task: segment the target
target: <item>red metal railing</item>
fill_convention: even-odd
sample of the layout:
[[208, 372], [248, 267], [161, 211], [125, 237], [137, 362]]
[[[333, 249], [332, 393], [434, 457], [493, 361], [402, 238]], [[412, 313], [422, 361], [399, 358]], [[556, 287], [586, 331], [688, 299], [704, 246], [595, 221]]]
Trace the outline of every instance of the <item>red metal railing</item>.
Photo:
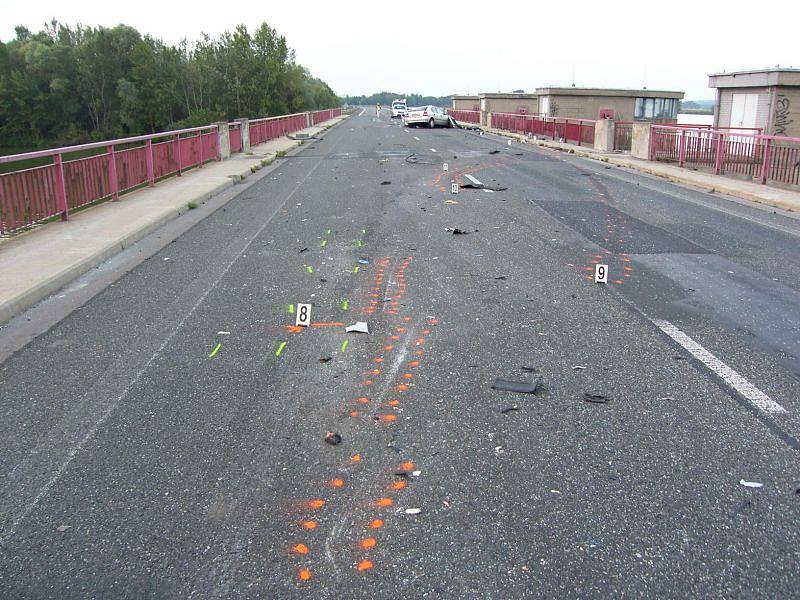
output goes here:
[[[307, 113], [295, 113], [297, 114], [251, 120], [249, 123], [249, 129], [251, 145], [255, 145], [298, 131], [307, 127]], [[333, 109], [334, 111], [338, 110], [341, 115], [341, 109]]]
[[800, 185], [800, 138], [741, 133], [742, 128], [713, 129], [666, 126], [653, 126], [651, 130], [650, 160], [678, 163], [682, 167], [686, 166], [712, 169], [717, 174], [737, 174], [756, 179], [762, 183], [773, 182], [795, 186]]
[[461, 110], [448, 108], [446, 112], [450, 116], [457, 121], [478, 124], [480, 123], [480, 111]]
[[329, 109], [317, 111], [312, 112], [312, 124], [315, 125], [321, 122], [335, 118], [341, 115], [341, 108], [332, 108], [334, 109]]
[[576, 119], [505, 113], [492, 113], [492, 128], [550, 137], [554, 140], [559, 139], [569, 142], [575, 142], [579, 145], [594, 145], [594, 138], [595, 120]]
[[[0, 163], [29, 163], [23, 168], [0, 175], [0, 235], [11, 233], [58, 215], [66, 220], [70, 210], [106, 199], [117, 199], [120, 194], [144, 185], [152, 186], [159, 180], [171, 175], [180, 175], [186, 170], [220, 158], [217, 125], [199, 127], [0, 157]], [[249, 121], [251, 145], [256, 145], [308, 127], [308, 112]], [[229, 123], [230, 152], [242, 152], [241, 122]], [[341, 108], [311, 112], [311, 118], [315, 124], [341, 115]]]
[[70, 210], [107, 198], [117, 199], [120, 193], [146, 184], [152, 186], [158, 179], [173, 174], [179, 175], [185, 170], [218, 158], [218, 138], [216, 125], [167, 132], [0, 157], [0, 164], [41, 159], [52, 160], [52, 163], [0, 174], [0, 234], [6, 234], [59, 214], [65, 219]]

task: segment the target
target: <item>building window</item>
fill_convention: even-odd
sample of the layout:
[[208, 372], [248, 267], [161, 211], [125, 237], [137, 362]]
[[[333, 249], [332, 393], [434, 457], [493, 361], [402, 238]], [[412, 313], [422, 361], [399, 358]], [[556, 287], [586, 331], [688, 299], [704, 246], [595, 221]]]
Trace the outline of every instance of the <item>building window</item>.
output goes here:
[[678, 106], [678, 100], [671, 98], [637, 98], [635, 104], [634, 119], [639, 120], [673, 120], [677, 118]]

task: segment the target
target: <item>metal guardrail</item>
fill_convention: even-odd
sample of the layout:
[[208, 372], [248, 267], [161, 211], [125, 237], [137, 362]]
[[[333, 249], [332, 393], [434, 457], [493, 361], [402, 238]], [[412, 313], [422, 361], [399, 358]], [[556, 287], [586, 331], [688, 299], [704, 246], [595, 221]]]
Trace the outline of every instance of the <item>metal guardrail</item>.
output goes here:
[[579, 145], [594, 145], [595, 120], [575, 119], [506, 113], [492, 113], [492, 120], [491, 124], [493, 128], [550, 137], [554, 140], [563, 140], [567, 142], [575, 142]]
[[[174, 175], [181, 176], [183, 172], [212, 160], [220, 160], [218, 124], [5, 156], [0, 156], [0, 164], [50, 160], [47, 164], [28, 166], [0, 175], [0, 235], [6, 235], [59, 215], [66, 220], [71, 210], [106, 199], [117, 200], [120, 194], [146, 185], [153, 186], [161, 179]], [[307, 127], [311, 121], [315, 124], [341, 114], [341, 108], [250, 120], [250, 143], [255, 145]], [[229, 126], [231, 153], [242, 152], [241, 122], [232, 122]]]
[[476, 124], [480, 124], [480, 111], [476, 111], [453, 109], [449, 109], [445, 112], [455, 120], [458, 121]]
[[718, 129], [694, 128], [675, 126], [653, 126], [651, 130], [650, 160], [676, 163], [681, 167], [704, 167], [719, 175], [738, 174], [757, 180], [763, 184], [771, 182], [794, 186], [800, 185], [800, 138], [766, 135], [740, 132], [739, 128]]

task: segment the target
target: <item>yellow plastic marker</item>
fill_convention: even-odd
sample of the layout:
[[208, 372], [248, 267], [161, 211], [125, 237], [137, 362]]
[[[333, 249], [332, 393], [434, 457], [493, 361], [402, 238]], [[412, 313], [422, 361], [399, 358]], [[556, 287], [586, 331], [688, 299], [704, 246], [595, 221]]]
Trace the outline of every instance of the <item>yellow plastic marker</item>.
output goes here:
[[344, 300], [341, 304], [342, 309], [344, 310], [348, 310], [349, 306], [349, 302], [348, 300]]
[[309, 265], [305, 265], [305, 268], [308, 273], [313, 273], [313, 268]]
[[294, 304], [289, 304], [288, 307], [288, 311], [290, 314], [294, 314], [295, 310], [295, 308]]
[[344, 340], [341, 346], [341, 352], [345, 352], [349, 344], [349, 340], [345, 339], [347, 340]]
[[279, 357], [287, 344], [287, 343], [288, 342], [285, 341], [281, 342], [278, 348], [275, 353], [275, 357]]
[[353, 271], [353, 274], [357, 274], [359, 272], [360, 266], [356, 266]]
[[209, 358], [214, 358], [220, 349], [222, 344], [220, 343], [218, 343], [209, 355]]
[[324, 247], [327, 245], [327, 239], [323, 239], [321, 243], [321, 246]]

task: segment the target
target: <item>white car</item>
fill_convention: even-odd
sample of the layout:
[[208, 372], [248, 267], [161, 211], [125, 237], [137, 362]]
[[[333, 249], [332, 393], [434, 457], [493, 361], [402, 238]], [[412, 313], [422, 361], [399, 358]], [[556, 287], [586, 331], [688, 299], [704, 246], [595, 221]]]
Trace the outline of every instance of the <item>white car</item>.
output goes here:
[[431, 128], [438, 126], [451, 127], [452, 123], [450, 117], [446, 114], [444, 110], [439, 107], [429, 105], [427, 106], [409, 108], [407, 113], [403, 118], [404, 124], [408, 126], [426, 125]]
[[391, 118], [399, 117], [403, 117], [407, 112], [407, 106], [405, 100], [396, 100], [392, 102], [391, 109]]

